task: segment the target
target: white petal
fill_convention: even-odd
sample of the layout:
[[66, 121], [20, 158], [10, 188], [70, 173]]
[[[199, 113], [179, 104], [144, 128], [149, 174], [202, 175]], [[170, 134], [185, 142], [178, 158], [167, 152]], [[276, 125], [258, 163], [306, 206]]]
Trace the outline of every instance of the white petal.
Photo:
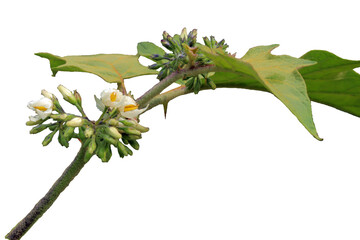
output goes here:
[[121, 114], [123, 117], [128, 118], [136, 118], [147, 109], [147, 107], [142, 109], [137, 109], [125, 112], [122, 111]]
[[121, 107], [125, 108], [124, 107], [126, 106], [131, 105], [137, 105], [136, 101], [131, 97], [129, 96], [124, 95], [121, 101]]
[[36, 116], [30, 116], [29, 119], [31, 121], [36, 122], [41, 119], [39, 115], [34, 115]]
[[37, 109], [35, 110], [38, 115], [41, 119], [44, 119], [48, 117], [51, 113], [50, 111], [50, 113], [46, 113], [46, 111], [41, 111]]
[[30, 101], [27, 106], [29, 109], [34, 110], [35, 110], [34, 106], [37, 101]]
[[[120, 102], [121, 102], [123, 96], [121, 92], [119, 90], [115, 89], [107, 89], [103, 91], [102, 91], [101, 95], [100, 93], [101, 100], [104, 105], [109, 107], [116, 108], [120, 106]], [[111, 95], [114, 91], [116, 94], [116, 99], [115, 101], [111, 101]]]

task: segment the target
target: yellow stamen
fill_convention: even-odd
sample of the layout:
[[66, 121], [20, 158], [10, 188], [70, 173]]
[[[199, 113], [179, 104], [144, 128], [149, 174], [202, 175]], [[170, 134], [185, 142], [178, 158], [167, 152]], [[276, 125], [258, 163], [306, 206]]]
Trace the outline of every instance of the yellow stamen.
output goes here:
[[117, 97], [117, 93], [116, 92], [112, 92], [110, 96], [110, 98], [111, 102], [115, 102]]
[[124, 112], [131, 111], [137, 109], [138, 109], [138, 105], [127, 105], [126, 107], [125, 105]]
[[42, 106], [35, 106], [34, 108], [41, 111], [45, 111], [48, 109], [46, 107]]

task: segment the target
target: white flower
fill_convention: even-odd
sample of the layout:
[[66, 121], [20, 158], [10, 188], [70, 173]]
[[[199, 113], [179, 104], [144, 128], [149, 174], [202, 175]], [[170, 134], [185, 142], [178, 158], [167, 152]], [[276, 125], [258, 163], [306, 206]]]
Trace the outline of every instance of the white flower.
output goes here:
[[101, 95], [100, 95], [102, 103], [106, 106], [109, 107], [116, 108], [120, 107], [120, 105], [123, 95], [119, 90], [115, 89], [107, 89], [103, 91], [102, 91]]
[[120, 112], [123, 117], [132, 119], [137, 118], [139, 114], [140, 114], [146, 110], [146, 108], [140, 109], [138, 109], [138, 105], [135, 100], [131, 97], [124, 95], [121, 100], [119, 108]]
[[32, 101], [28, 103], [28, 108], [29, 108], [35, 111], [37, 114], [36, 116], [32, 116], [30, 117], [30, 121], [34, 121], [35, 122], [41, 119], [43, 120], [44, 119], [48, 117], [52, 112], [53, 106], [53, 101], [48, 98], [44, 97], [36, 101]]

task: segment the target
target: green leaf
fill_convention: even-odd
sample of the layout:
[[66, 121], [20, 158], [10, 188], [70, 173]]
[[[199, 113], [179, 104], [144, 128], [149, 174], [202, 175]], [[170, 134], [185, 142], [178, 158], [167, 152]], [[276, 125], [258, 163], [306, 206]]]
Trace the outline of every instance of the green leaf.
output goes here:
[[310, 99], [317, 102], [325, 104], [354, 115], [360, 117], [360, 75], [352, 69], [360, 67], [360, 61], [352, 61], [343, 59], [327, 51], [314, 50], [305, 54], [300, 58], [316, 61], [319, 63], [318, 64], [301, 69], [300, 72], [303, 76], [306, 82]]
[[[285, 55], [277, 56], [271, 54], [271, 51], [279, 45], [271, 45], [269, 46], [261, 46], [250, 49], [243, 58], [238, 59], [230, 55], [219, 49], [211, 49], [205, 46], [199, 46], [200, 50], [210, 59], [212, 60], [217, 67], [221, 68], [225, 72], [229, 72], [232, 74], [226, 73], [226, 78], [222, 80], [229, 85], [237, 85], [237, 81], [244, 81], [249, 83], [253, 82], [257, 82], [259, 86], [274, 94], [298, 119], [309, 132], [318, 140], [322, 140], [318, 135], [313, 121], [310, 100], [307, 94], [305, 82], [298, 70], [300, 68], [316, 64], [312, 61], [303, 59], [299, 59]], [[212, 78], [216, 85], [221, 87], [216, 78]]]
[[165, 53], [165, 51], [160, 47], [159, 47], [153, 43], [149, 42], [139, 42], [137, 46], [138, 55], [143, 56], [151, 60], [151, 56], [154, 54], [164, 55]]
[[50, 66], [54, 77], [58, 71], [83, 72], [91, 73], [96, 75], [100, 77], [106, 81], [110, 83], [121, 83], [125, 79], [143, 75], [157, 74], [157, 71], [151, 70], [144, 66], [140, 64], [138, 60], [138, 56], [134, 55], [110, 54], [87, 55], [79, 56], [69, 56], [61, 57], [47, 53], [36, 53], [35, 55], [46, 58], [50, 61]]
[[[319, 50], [314, 50], [305, 54], [300, 58], [316, 61], [316, 65], [305, 67], [300, 70], [307, 86], [308, 93], [310, 100], [327, 105], [351, 114], [360, 117], [360, 75], [352, 69], [360, 67], [360, 61], [352, 61], [343, 59], [327, 51]], [[212, 78], [218, 87], [227, 87], [240, 88], [264, 91], [268, 91], [265, 87], [253, 78], [245, 77], [232, 72], [217, 72]]]

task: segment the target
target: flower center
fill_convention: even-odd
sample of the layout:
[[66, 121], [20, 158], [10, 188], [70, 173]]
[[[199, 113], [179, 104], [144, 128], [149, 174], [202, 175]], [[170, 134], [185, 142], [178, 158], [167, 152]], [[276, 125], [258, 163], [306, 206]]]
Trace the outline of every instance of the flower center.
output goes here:
[[115, 102], [117, 97], [117, 93], [116, 92], [112, 92], [110, 96], [110, 98], [111, 102]]
[[35, 106], [34, 108], [41, 111], [45, 111], [48, 109], [46, 107], [42, 106]]
[[137, 109], [138, 109], [138, 105], [127, 105], [126, 107], [125, 105], [124, 112], [131, 111]]

